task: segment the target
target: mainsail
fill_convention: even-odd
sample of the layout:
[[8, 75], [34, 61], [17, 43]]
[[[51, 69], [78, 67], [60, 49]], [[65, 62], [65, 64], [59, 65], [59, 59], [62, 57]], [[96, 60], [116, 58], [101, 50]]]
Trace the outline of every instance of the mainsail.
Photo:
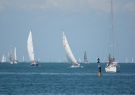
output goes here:
[[29, 58], [32, 63], [32, 64], [36, 64], [35, 59], [33, 45], [32, 34], [31, 29], [30, 31], [27, 42], [27, 47]]
[[65, 49], [66, 53], [66, 54], [68, 58], [73, 64], [74, 65], [79, 65], [79, 64], [75, 58], [70, 47], [65, 34], [63, 31], [63, 45]]

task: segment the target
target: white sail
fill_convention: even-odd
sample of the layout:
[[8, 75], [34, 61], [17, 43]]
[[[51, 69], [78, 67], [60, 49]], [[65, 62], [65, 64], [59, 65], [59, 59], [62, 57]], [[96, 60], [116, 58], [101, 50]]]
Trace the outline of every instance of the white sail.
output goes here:
[[4, 63], [2, 62], [6, 62], [6, 58], [3, 54], [1, 62]]
[[30, 31], [27, 42], [27, 47], [29, 58], [32, 63], [32, 64], [36, 64], [35, 59], [33, 45], [32, 34], [31, 29]]
[[70, 47], [65, 34], [64, 33], [63, 31], [63, 45], [65, 49], [68, 59], [72, 62], [73, 65], [80, 65], [75, 58]]
[[14, 49], [14, 60], [17, 60], [16, 50], [16, 46]]
[[13, 59], [13, 63], [16, 64], [17, 64], [17, 56], [16, 51], [16, 47], [14, 48]]

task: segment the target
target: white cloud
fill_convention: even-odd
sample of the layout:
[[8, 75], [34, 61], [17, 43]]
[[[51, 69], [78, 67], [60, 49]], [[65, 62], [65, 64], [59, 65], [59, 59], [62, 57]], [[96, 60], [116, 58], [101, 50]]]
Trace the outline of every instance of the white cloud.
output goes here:
[[[69, 11], [88, 11], [105, 12], [109, 12], [110, 10], [110, 0], [0, 0], [0, 10], [13, 9], [29, 11], [41, 11], [52, 10]], [[126, 9], [130, 11], [135, 11], [135, 4], [134, 0], [125, 0], [127, 2], [123, 3], [124, 0], [117, 0], [113, 0], [116, 8]], [[121, 9], [116, 9], [119, 10]], [[122, 8], [123, 7], [125, 8]]]

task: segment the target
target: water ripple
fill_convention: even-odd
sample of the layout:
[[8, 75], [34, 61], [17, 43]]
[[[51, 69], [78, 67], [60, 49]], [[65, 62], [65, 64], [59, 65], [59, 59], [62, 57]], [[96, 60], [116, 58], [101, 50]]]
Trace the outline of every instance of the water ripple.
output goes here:
[[[74, 75], [79, 76], [94, 76], [98, 74], [96, 73], [52, 73], [38, 72], [40, 73], [36, 72], [0, 72], [0, 75], [66, 75], [70, 76]], [[135, 73], [103, 73], [103, 76], [135, 76]]]

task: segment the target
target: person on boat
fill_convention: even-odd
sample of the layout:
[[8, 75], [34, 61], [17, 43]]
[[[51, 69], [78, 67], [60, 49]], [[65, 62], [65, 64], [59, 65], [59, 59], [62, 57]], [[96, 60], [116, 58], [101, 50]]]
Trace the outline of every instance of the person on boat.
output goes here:
[[102, 73], [101, 65], [99, 57], [97, 60], [98, 66], [98, 76], [100, 77]]

